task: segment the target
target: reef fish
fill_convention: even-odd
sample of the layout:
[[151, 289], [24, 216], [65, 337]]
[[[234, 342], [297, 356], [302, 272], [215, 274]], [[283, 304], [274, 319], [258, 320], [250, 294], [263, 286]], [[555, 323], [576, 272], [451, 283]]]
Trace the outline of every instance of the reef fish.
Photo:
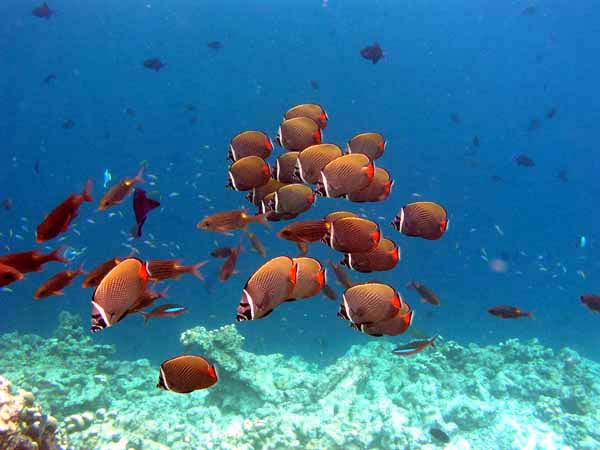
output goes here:
[[319, 125], [313, 120], [307, 117], [296, 117], [290, 119], [284, 120], [279, 127], [276, 140], [278, 144], [288, 151], [301, 151], [313, 145], [322, 143], [322, 134]]
[[430, 429], [430, 433], [433, 438], [443, 443], [447, 443], [451, 442], [449, 437], [445, 432], [438, 428], [434, 428], [436, 427]]
[[195, 264], [188, 266], [181, 265], [182, 260], [177, 259], [175, 260], [149, 260], [147, 264], [150, 280], [156, 282], [163, 281], [169, 279], [177, 279], [182, 275], [187, 273], [191, 274], [200, 280], [204, 281], [204, 277], [200, 272], [200, 268], [205, 265], [208, 261], [201, 261]]
[[143, 61], [143, 66], [148, 69], [157, 71], [157, 72], [163, 68], [166, 64], [165, 64], [158, 58], [149, 58]]
[[165, 361], [161, 364], [159, 378], [157, 387], [169, 391], [180, 393], [190, 393], [194, 391], [211, 387], [218, 381], [217, 373], [214, 365], [205, 358], [200, 356], [190, 355], [180, 355]]
[[363, 58], [369, 60], [374, 64], [375, 64], [384, 57], [384, 54], [381, 47], [379, 43], [375, 42], [374, 44], [361, 49], [360, 54]]
[[105, 194], [100, 201], [98, 209], [102, 211], [107, 209], [120, 203], [129, 195], [136, 184], [144, 182], [142, 177], [144, 170], [144, 166], [141, 166], [137, 174], [134, 178], [127, 177], [123, 179], [117, 184], [111, 187]]
[[585, 294], [580, 297], [581, 302], [589, 309], [594, 312], [596, 312], [600, 313], [600, 296], [591, 294]]
[[252, 216], [241, 210], [230, 210], [228, 211], [224, 211], [211, 215], [205, 217], [197, 224], [197, 228], [204, 230], [223, 233], [238, 230], [242, 230], [246, 229], [249, 223], [259, 222], [267, 226], [267, 221], [264, 215], [258, 215]]
[[148, 198], [144, 189], [135, 189], [133, 200], [133, 207], [136, 220], [136, 226], [133, 233], [134, 237], [142, 237], [142, 228], [150, 211], [160, 206], [159, 202], [153, 199]]
[[0, 263], [0, 287], [3, 287], [23, 279], [24, 275], [13, 267], [5, 265]]
[[223, 282], [229, 279], [233, 273], [234, 273], [238, 257], [243, 249], [241, 242], [237, 247], [233, 249], [228, 257], [221, 267], [219, 271], [219, 281]]
[[299, 179], [308, 184], [316, 184], [320, 178], [320, 174], [327, 164], [343, 155], [341, 148], [334, 144], [316, 144], [305, 149], [298, 155], [296, 165], [294, 169], [294, 178]]
[[228, 174], [229, 180], [228, 187], [238, 191], [248, 191], [267, 184], [271, 178], [271, 174], [269, 166], [261, 157], [255, 156], [247, 156], [237, 160], [229, 169]]
[[363, 154], [367, 156], [372, 160], [380, 158], [383, 154], [387, 143], [384, 137], [380, 133], [374, 132], [365, 132], [356, 135], [347, 142], [347, 154]]
[[328, 264], [334, 273], [335, 276], [338, 283], [339, 284], [346, 289], [347, 289], [355, 285], [355, 284], [346, 272], [341, 265], [336, 264], [331, 260], [327, 260]]
[[327, 233], [329, 224], [324, 220], [307, 220], [305, 221], [297, 221], [289, 224], [280, 230], [277, 234], [277, 236], [283, 239], [295, 242], [302, 242], [304, 243], [317, 242], [323, 239]]
[[68, 264], [68, 260], [61, 256], [63, 248], [58, 248], [47, 254], [40, 254], [38, 250], [8, 254], [0, 256], [0, 263], [12, 267], [23, 274], [33, 272], [40, 272], [45, 264], [52, 261]]
[[406, 332], [411, 325], [414, 317], [414, 312], [407, 303], [403, 302], [402, 303], [399, 311], [389, 318], [371, 323], [362, 323], [357, 328], [364, 333], [373, 336], [396, 336]]
[[105, 261], [90, 271], [89, 271], [84, 280], [81, 287], [86, 288], [96, 287], [109, 272], [119, 263], [119, 259], [115, 258], [112, 258], [106, 261]]
[[82, 194], [72, 194], [59, 205], [51, 211], [37, 228], [36, 233], [36, 242], [41, 243], [49, 240], [67, 231], [70, 224], [78, 215], [80, 206], [84, 202], [90, 202], [93, 200], [91, 196], [92, 181], [88, 180]]
[[376, 167], [375, 170], [374, 175], [370, 183], [364, 188], [358, 191], [346, 194], [346, 198], [350, 201], [355, 202], [380, 202], [386, 200], [391, 192], [391, 189], [393, 185], [393, 181], [388, 171], [380, 167]]
[[396, 243], [389, 239], [385, 238], [380, 240], [378, 246], [374, 249], [368, 252], [362, 253], [352, 253], [346, 254], [341, 264], [346, 266], [353, 270], [363, 273], [392, 270], [397, 264], [400, 259], [400, 250]]
[[423, 303], [427, 303], [438, 307], [441, 303], [439, 297], [432, 291], [428, 287], [421, 283], [414, 281], [409, 282], [406, 287], [412, 288], [416, 290], [420, 296]]
[[231, 139], [229, 146], [228, 159], [233, 162], [248, 156], [256, 156], [266, 160], [270, 155], [273, 149], [273, 145], [271, 140], [263, 131], [254, 131], [250, 130], [241, 132]]
[[494, 307], [488, 309], [488, 312], [493, 315], [499, 317], [503, 319], [516, 319], [524, 317], [534, 318], [533, 317], [531, 312], [525, 312], [520, 309], [516, 307], [503, 305]]
[[399, 356], [407, 356], [418, 353], [430, 346], [435, 348], [435, 340], [438, 338], [438, 334], [429, 339], [415, 340], [403, 345], [401, 345], [392, 350], [392, 353]]
[[54, 13], [54, 11], [49, 8], [48, 4], [45, 1], [43, 4], [35, 7], [32, 11], [32, 15], [39, 18], [49, 19]]
[[343, 318], [358, 326], [365, 324], [373, 323], [392, 318], [395, 315], [400, 311], [403, 301], [397, 291], [389, 285], [375, 282], [368, 282], [354, 285], [346, 290], [343, 295], [342, 303], [338, 312], [338, 316]]
[[272, 170], [274, 178], [282, 183], [297, 183], [301, 180], [297, 171], [298, 158], [301, 152], [295, 151], [288, 151], [277, 158]]
[[326, 273], [325, 269], [319, 261], [314, 258], [306, 257], [298, 257], [292, 259], [298, 266], [296, 285], [295, 286], [287, 301], [308, 298], [317, 295], [326, 283]]
[[530, 168], [535, 166], [535, 163], [533, 159], [532, 159], [528, 156], [524, 154], [521, 154], [514, 157], [514, 161], [515, 161], [517, 165]]
[[415, 202], [403, 206], [392, 222], [392, 226], [403, 234], [413, 237], [419, 237], [429, 240], [434, 240], [438, 239], [444, 234], [448, 227], [448, 216], [444, 207], [434, 202]]
[[381, 238], [381, 233], [378, 224], [370, 220], [357, 217], [347, 217], [336, 220], [329, 225], [327, 232], [322, 241], [333, 249], [345, 253], [359, 253], [372, 251], [379, 245]]
[[175, 317], [182, 314], [187, 313], [189, 310], [184, 307], [184, 306], [176, 304], [163, 304], [149, 312], [140, 312], [144, 319], [145, 326], [151, 318], [156, 317]]
[[289, 109], [284, 115], [285, 120], [294, 118], [299, 117], [306, 117], [311, 119], [322, 129], [326, 128], [328, 120], [328, 116], [327, 114], [321, 105], [317, 104], [307, 103], [309, 104], [303, 104], [297, 105]]
[[374, 176], [375, 171], [375, 167], [372, 160], [367, 156], [362, 154], [346, 154], [331, 161], [322, 169], [315, 191], [319, 195], [331, 198], [340, 197], [366, 188], [371, 182]]
[[57, 296], [64, 295], [63, 289], [71, 284], [77, 276], [84, 273], [83, 268], [81, 267], [74, 271], [66, 270], [57, 273], [41, 285], [36, 291], [34, 295], [34, 299], [39, 299], [51, 296]]

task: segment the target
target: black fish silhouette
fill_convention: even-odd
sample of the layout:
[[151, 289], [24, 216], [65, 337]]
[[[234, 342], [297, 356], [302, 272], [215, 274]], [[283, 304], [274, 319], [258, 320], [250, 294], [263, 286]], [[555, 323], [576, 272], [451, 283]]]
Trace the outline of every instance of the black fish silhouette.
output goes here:
[[146, 220], [148, 213], [159, 206], [161, 205], [158, 201], [151, 199], [146, 196], [146, 192], [142, 189], [135, 189], [133, 202], [133, 206], [137, 224], [132, 234], [135, 237], [142, 237], [142, 227]]
[[208, 47], [215, 50], [219, 50], [223, 48], [223, 46], [222, 42], [218, 41], [211, 41], [207, 43], [207, 47]]
[[143, 63], [143, 66], [146, 68], [157, 71], [157, 72], [165, 66], [166, 64], [162, 63], [162, 61], [158, 58], [148, 58], [150, 59], [146, 59]]
[[361, 56], [366, 59], [371, 61], [375, 65], [379, 60], [383, 58], [384, 56], [382, 49], [376, 41], [373, 45], [363, 48], [360, 52]]

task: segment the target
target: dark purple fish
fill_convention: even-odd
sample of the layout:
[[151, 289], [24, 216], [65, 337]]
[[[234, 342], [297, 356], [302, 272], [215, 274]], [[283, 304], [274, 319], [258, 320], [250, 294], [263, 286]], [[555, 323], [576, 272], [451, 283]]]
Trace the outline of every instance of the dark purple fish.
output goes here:
[[534, 167], [535, 163], [531, 158], [524, 154], [520, 154], [514, 158], [514, 160], [517, 164], [518, 165], [525, 167]]
[[376, 41], [373, 45], [363, 48], [360, 52], [361, 56], [366, 59], [371, 61], [375, 65], [379, 60], [383, 58], [384, 56], [382, 49]]
[[45, 1], [42, 5], [35, 7], [32, 11], [32, 15], [36, 17], [41, 18], [49, 19], [54, 12], [54, 11], [49, 8], [46, 2]]
[[142, 227], [146, 220], [148, 213], [159, 206], [161, 205], [158, 201], [151, 199], [146, 196], [146, 192], [142, 189], [135, 189], [133, 201], [133, 206], [137, 224], [136, 228], [133, 234], [136, 237], [142, 237]]
[[12, 209], [13, 205], [13, 202], [11, 198], [7, 198], [2, 201], [2, 207], [3, 209], [8, 211]]
[[56, 76], [54, 74], [50, 74], [44, 78], [43, 83], [48, 85], [52, 81], [56, 79]]
[[558, 111], [558, 107], [552, 107], [546, 114], [546, 118], [551, 119], [555, 117]]
[[158, 58], [148, 58], [150, 59], [146, 59], [143, 63], [143, 66], [148, 69], [158, 71], [163, 68], [166, 64], [165, 64]]
[[211, 41], [207, 43], [207, 47], [208, 47], [215, 50], [219, 50], [223, 48], [223, 46], [222, 42], [218, 41]]

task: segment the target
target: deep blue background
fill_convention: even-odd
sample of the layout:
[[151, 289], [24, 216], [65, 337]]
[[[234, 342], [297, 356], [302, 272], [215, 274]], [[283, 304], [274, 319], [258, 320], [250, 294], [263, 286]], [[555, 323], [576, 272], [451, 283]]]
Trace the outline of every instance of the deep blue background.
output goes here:
[[[228, 139], [243, 129], [262, 129], [273, 135], [284, 111], [294, 104], [313, 101], [323, 104], [330, 117], [325, 140], [341, 144], [360, 131], [381, 131], [389, 140], [386, 154], [378, 163], [391, 171], [396, 185], [388, 202], [367, 206], [325, 199], [301, 218], [317, 218], [332, 210], [352, 208], [380, 221], [384, 234], [400, 243], [403, 261], [393, 273], [353, 277], [393, 282], [416, 310], [415, 327], [463, 342], [492, 343], [512, 337], [533, 338], [556, 347], [568, 346], [599, 360], [600, 318], [580, 305], [578, 295], [597, 289], [598, 154], [595, 129], [600, 119], [597, 64], [599, 19], [593, 2], [540, 1], [536, 16], [520, 15], [528, 2], [371, 2], [330, 1], [326, 9], [318, 1], [220, 2], [97, 1], [80, 5], [64, 0], [49, 3], [56, 13], [48, 22], [31, 16], [32, 2], [5, 0], [0, 5], [0, 132], [1, 140], [0, 199], [12, 197], [14, 209], [0, 212], [1, 252], [34, 249], [33, 229], [49, 211], [70, 193], [81, 190], [87, 177], [94, 178], [95, 204], [83, 204], [76, 228], [82, 236], [70, 231], [64, 244], [88, 248], [81, 260], [88, 269], [103, 260], [130, 252], [122, 244], [133, 222], [131, 199], [109, 212], [121, 212], [124, 217], [95, 212], [105, 167], [111, 169], [115, 181], [135, 174], [142, 160], [159, 180], [144, 189], [160, 191], [163, 208], [149, 216], [144, 232], [154, 234], [155, 250], [142, 242], [135, 243], [145, 258], [180, 256], [189, 264], [206, 258], [215, 243], [233, 245], [239, 239], [197, 231], [194, 224], [207, 213], [244, 206], [243, 194], [225, 190]], [[178, 333], [196, 324], [213, 327], [232, 322], [243, 282], [262, 260], [248, 251], [239, 259], [239, 274], [222, 286], [215, 278], [220, 261], [212, 260], [205, 270], [213, 292], [190, 276], [171, 284], [170, 301], [186, 304], [192, 312], [176, 319], [153, 320], [147, 329], [136, 316], [94, 336], [95, 341], [116, 343], [120, 358], [149, 357], [158, 362], [180, 351]], [[335, 317], [336, 305], [319, 297], [283, 306], [267, 319], [240, 325], [252, 350], [282, 352], [326, 359], [341, 354], [350, 344], [369, 340]], [[31, 293], [60, 266], [51, 264], [43, 274], [31, 274], [10, 293], [0, 292], [0, 333], [14, 330], [47, 334], [55, 327], [58, 312], [66, 308], [89, 320], [91, 292], [72, 286], [64, 296], [34, 301]], [[445, 205], [450, 213], [450, 230], [440, 241], [430, 242], [400, 236], [388, 225], [400, 206], [415, 199], [412, 192]], [[502, 321], [487, 314], [486, 307], [509, 303], [534, 312], [536, 320]], [[439, 309], [424, 305], [404, 285], [413, 278], [426, 283], [443, 298]], [[272, 255], [296, 252], [295, 247], [274, 237], [279, 224], [269, 230], [253, 227]], [[374, 41], [380, 41], [386, 57], [376, 66], [361, 58], [358, 50]], [[509, 272], [494, 274], [480, 256], [484, 247], [491, 259], [504, 252], [509, 258]], [[159, 56], [167, 65], [158, 73], [142, 68], [143, 59]], [[530, 169], [517, 166], [512, 158], [521, 152], [531, 156], [537, 165]], [[340, 256], [317, 244], [310, 253], [323, 259]], [[579, 234], [588, 236], [589, 245], [582, 250], [574, 245]], [[216, 52], [205, 45], [209, 41], [221, 40], [225, 48]], [[568, 169], [568, 184], [556, 179], [558, 169]], [[526, 131], [533, 118], [541, 120], [540, 130]], [[58, 78], [47, 86], [41, 82], [50, 72]], [[559, 107], [555, 119], [545, 119], [547, 110]], [[470, 144], [475, 134], [482, 140], [478, 150]], [[61, 128], [68, 118], [76, 123], [72, 130]], [[309, 80], [319, 81], [320, 92], [312, 91]], [[458, 126], [449, 119], [453, 112], [462, 118]], [[11, 229], [26, 239], [7, 238]], [[187, 103], [195, 104], [197, 112], [185, 112]], [[125, 113], [126, 107], [136, 110], [135, 118]], [[503, 182], [492, 182], [491, 175], [502, 176]], [[41, 174], [32, 172], [37, 159]]]

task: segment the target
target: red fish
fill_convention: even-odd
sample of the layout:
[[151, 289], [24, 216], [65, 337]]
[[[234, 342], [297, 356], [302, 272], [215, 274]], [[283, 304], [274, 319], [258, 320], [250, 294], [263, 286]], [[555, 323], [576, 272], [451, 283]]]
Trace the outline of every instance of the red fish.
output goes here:
[[0, 263], [0, 287], [3, 287], [20, 280], [24, 278], [23, 274], [12, 267]]
[[493, 315], [499, 317], [503, 319], [516, 319], [524, 317], [534, 318], [533, 317], [531, 312], [525, 312], [516, 307], [503, 305], [494, 307], [488, 309], [488, 312]]
[[236, 248], [232, 249], [231, 253], [227, 259], [223, 264], [220, 269], [219, 274], [219, 278], [221, 282], [227, 281], [234, 272], [238, 257], [241, 252], [243, 248], [241, 244], [236, 247]]
[[180, 265], [181, 260], [151, 260], [147, 263], [150, 276], [150, 280], [156, 282], [168, 279], [178, 279], [182, 274], [189, 273], [201, 280], [205, 280], [199, 269], [209, 261], [202, 261], [190, 266], [186, 266]]
[[136, 219], [136, 227], [133, 233], [133, 237], [142, 237], [142, 228], [150, 211], [160, 206], [160, 204], [158, 201], [151, 199], [146, 196], [146, 191], [142, 189], [135, 189], [134, 194], [133, 206], [134, 212]]
[[600, 296], [589, 294], [585, 294], [580, 297], [581, 302], [592, 311], [600, 313]]
[[129, 195], [136, 184], [144, 182], [143, 178], [144, 166], [142, 166], [134, 178], [129, 178], [127, 177], [123, 179], [117, 184], [111, 187], [109, 191], [101, 198], [98, 209], [102, 211], [107, 209], [120, 203]]
[[50, 9], [46, 2], [43, 3], [43, 4], [36, 7], [32, 9], [32, 15], [39, 18], [49, 19], [54, 12], [54, 11]]
[[63, 289], [71, 284], [76, 277], [84, 273], [83, 268], [81, 267], [75, 271], [65, 270], [58, 273], [41, 285], [36, 291], [34, 295], [34, 299], [39, 299], [51, 296], [57, 296], [64, 295]]
[[375, 65], [379, 60], [383, 58], [384, 56], [382, 49], [376, 41], [373, 45], [363, 48], [360, 52], [361, 56], [366, 59], [371, 61]]
[[46, 216], [42, 223], [37, 227], [36, 236], [36, 242], [41, 243], [54, 238], [60, 234], [66, 232], [70, 224], [78, 215], [80, 206], [84, 202], [90, 202], [93, 200], [91, 196], [92, 181], [88, 179], [84, 191], [80, 194], [72, 194]]
[[42, 270], [42, 266], [47, 263], [53, 261], [60, 262], [67, 265], [70, 262], [61, 256], [62, 248], [58, 248], [49, 254], [40, 254], [38, 250], [9, 254], [0, 256], [0, 263], [4, 264], [13, 268], [22, 273], [39, 272]]

